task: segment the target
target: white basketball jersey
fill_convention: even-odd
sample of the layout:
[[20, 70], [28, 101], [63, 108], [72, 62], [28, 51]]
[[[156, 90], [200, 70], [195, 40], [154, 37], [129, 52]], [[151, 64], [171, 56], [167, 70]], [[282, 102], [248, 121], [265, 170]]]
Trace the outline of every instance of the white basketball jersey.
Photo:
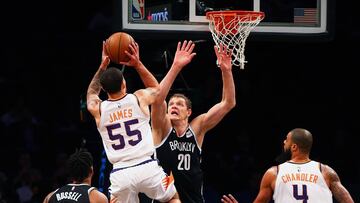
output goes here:
[[278, 170], [273, 197], [276, 203], [332, 203], [332, 194], [328, 187], [320, 170], [320, 163], [315, 161], [309, 161], [311, 162], [299, 164], [299, 163], [286, 162], [278, 166]]
[[136, 96], [132, 94], [128, 94], [121, 99], [114, 101], [107, 100], [102, 102], [100, 108], [101, 116], [98, 130], [101, 136], [108, 160], [113, 164], [115, 168], [131, 166], [139, 163], [143, 161], [148, 160], [155, 150], [149, 122], [150, 118], [149, 116], [144, 114], [140, 108]]

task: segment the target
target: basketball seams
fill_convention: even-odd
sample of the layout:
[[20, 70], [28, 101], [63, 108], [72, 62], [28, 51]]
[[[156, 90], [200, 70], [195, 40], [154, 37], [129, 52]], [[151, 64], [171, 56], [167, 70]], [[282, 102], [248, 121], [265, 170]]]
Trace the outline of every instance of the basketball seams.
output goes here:
[[133, 42], [133, 40], [132, 36], [124, 32], [116, 32], [111, 35], [107, 40], [106, 45], [106, 50], [112, 62], [119, 64], [121, 62], [129, 60], [128, 56], [124, 53], [126, 49], [130, 53], [129, 44]]
[[119, 38], [118, 40], [116, 59], [117, 63], [118, 62], [122, 61], [120, 60], [122, 52], [122, 39], [123, 33], [120, 33], [118, 37]]

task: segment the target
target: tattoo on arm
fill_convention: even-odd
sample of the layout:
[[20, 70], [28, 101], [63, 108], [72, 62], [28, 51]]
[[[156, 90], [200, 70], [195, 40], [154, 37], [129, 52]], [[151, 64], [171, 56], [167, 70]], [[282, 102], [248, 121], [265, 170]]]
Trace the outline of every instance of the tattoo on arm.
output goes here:
[[329, 178], [330, 182], [330, 189], [332, 192], [336, 200], [341, 203], [352, 203], [354, 202], [351, 197], [350, 194], [345, 187], [341, 184], [340, 179], [338, 175], [332, 168], [328, 167], [327, 168], [327, 174]]
[[88, 96], [94, 94], [99, 95], [101, 89], [100, 78], [100, 77], [104, 71], [105, 70], [99, 69], [95, 74], [88, 88], [87, 93]]

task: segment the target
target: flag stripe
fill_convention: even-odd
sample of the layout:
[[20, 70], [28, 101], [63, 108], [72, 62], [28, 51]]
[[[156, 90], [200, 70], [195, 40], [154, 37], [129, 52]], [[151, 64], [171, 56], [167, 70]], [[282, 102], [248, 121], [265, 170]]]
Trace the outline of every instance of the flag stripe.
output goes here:
[[315, 8], [294, 8], [294, 23], [305, 24], [316, 24], [317, 22], [317, 9]]

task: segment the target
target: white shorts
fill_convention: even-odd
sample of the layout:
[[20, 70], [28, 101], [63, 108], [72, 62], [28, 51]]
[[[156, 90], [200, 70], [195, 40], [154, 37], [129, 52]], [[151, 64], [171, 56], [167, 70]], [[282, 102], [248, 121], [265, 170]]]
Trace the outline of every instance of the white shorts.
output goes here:
[[172, 176], [167, 176], [162, 167], [158, 165], [157, 161], [154, 160], [147, 163], [115, 171], [110, 174], [110, 184], [109, 190], [110, 194], [116, 198], [118, 203], [138, 203], [139, 199], [138, 194], [141, 192], [147, 195], [149, 198], [159, 200], [157, 201], [165, 202], [169, 201], [176, 193], [176, 189], [174, 184], [174, 180]]

